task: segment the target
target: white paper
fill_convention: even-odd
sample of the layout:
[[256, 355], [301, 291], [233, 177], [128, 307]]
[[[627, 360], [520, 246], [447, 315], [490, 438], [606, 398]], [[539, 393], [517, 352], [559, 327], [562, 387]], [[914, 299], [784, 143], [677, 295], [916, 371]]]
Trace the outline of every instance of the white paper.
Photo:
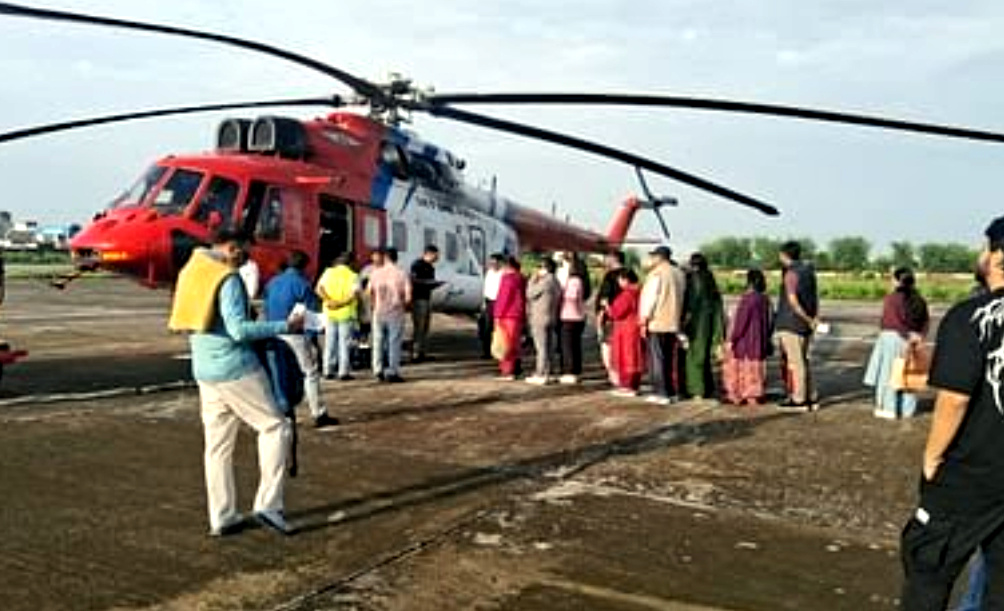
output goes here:
[[325, 328], [325, 317], [321, 314], [309, 310], [305, 312], [304, 330], [308, 331], [322, 333]]

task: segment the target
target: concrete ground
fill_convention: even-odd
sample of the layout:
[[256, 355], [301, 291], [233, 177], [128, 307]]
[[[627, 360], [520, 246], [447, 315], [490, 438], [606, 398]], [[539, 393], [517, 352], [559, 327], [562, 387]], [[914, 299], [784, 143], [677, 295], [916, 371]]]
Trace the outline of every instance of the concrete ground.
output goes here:
[[[388, 387], [371, 381], [325, 382], [324, 399], [344, 425], [320, 432], [301, 425], [300, 474], [287, 488], [288, 515], [300, 531], [287, 539], [255, 528], [219, 541], [206, 536], [198, 396], [188, 379], [185, 342], [164, 330], [169, 296], [117, 280], [94, 280], [58, 293], [38, 282], [15, 282], [0, 317], [0, 333], [32, 355], [6, 371], [0, 392], [0, 609], [10, 611], [54, 609], [513, 610], [763, 610], [890, 609], [896, 607], [900, 578], [896, 539], [914, 501], [920, 454], [930, 417], [898, 422], [875, 420], [860, 379], [878, 306], [826, 304], [835, 334], [820, 341], [816, 352], [824, 409], [811, 415], [783, 414], [771, 407], [736, 409], [696, 401], [665, 408], [610, 396], [594, 361], [582, 387], [537, 387], [494, 380], [492, 363], [478, 360], [470, 320], [436, 317], [432, 362], [405, 368], [408, 384]], [[236, 458], [242, 504], [249, 505], [256, 481], [254, 440], [244, 432]]]

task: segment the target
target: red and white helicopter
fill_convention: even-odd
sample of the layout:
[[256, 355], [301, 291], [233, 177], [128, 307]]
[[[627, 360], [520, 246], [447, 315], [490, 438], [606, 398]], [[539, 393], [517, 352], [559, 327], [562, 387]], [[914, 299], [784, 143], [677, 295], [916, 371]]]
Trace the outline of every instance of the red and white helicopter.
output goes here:
[[[435, 94], [416, 89], [407, 79], [393, 78], [387, 83], [373, 83], [319, 61], [269, 45], [225, 35], [156, 24], [0, 3], [0, 15], [93, 25], [211, 41], [275, 56], [330, 76], [353, 90], [350, 95], [204, 105], [126, 113], [50, 124], [0, 134], [0, 143], [83, 127], [198, 112], [308, 106], [362, 109], [355, 112], [341, 110], [307, 121], [275, 116], [225, 120], [218, 127], [215, 151], [196, 155], [170, 155], [156, 162], [135, 185], [83, 229], [70, 244], [80, 270], [101, 268], [130, 275], [151, 286], [171, 285], [191, 251], [222, 223], [238, 225], [256, 237], [252, 252], [266, 280], [294, 248], [312, 254], [313, 274], [342, 251], [351, 250], [363, 260], [373, 248], [396, 246], [404, 262], [418, 257], [427, 244], [437, 244], [443, 256], [436, 275], [445, 283], [433, 298], [438, 309], [475, 312], [481, 305], [482, 268], [489, 253], [563, 250], [602, 252], [622, 246], [637, 210], [653, 209], [668, 236], [659, 208], [674, 201], [651, 197], [641, 172], [658, 174], [710, 192], [766, 214], [779, 214], [773, 206], [708, 180], [643, 157], [588, 140], [463, 110], [457, 106], [480, 104], [578, 104], [664, 107], [760, 114], [1004, 143], [1004, 134], [789, 106], [690, 97], [610, 94]], [[572, 225], [463, 181], [464, 162], [445, 148], [426, 142], [400, 125], [409, 114], [417, 112], [570, 147], [627, 164], [636, 169], [648, 198], [629, 198], [616, 212], [606, 234]]]

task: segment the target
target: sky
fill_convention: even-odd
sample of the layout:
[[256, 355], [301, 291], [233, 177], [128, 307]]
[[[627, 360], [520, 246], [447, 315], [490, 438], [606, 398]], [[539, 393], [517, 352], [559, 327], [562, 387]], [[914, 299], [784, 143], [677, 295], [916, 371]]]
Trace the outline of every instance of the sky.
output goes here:
[[[625, 92], [702, 96], [809, 106], [1004, 131], [1004, 82], [997, 77], [1004, 64], [1004, 4], [992, 1], [786, 0], [579, 0], [438, 0], [424, 4], [406, 0], [328, 1], [206, 0], [54, 0], [41, 6], [208, 30], [265, 42], [317, 58], [374, 81], [398, 71], [439, 92], [554, 91]], [[999, 175], [1004, 163], [1004, 146], [779, 119], [664, 109], [471, 107], [478, 111], [600, 141], [703, 176], [776, 205], [783, 215], [773, 219], [670, 180], [650, 179], [656, 193], [677, 197], [681, 206], [666, 212], [675, 245], [688, 249], [721, 235], [809, 236], [821, 243], [843, 235], [864, 235], [881, 251], [892, 240], [977, 242], [989, 220], [1002, 213]], [[303, 67], [240, 49], [166, 36], [0, 17], [0, 131], [67, 119], [164, 106], [347, 93], [343, 86]], [[145, 167], [164, 154], [210, 150], [218, 121], [235, 113], [217, 113], [99, 127], [0, 145], [0, 208], [42, 223], [84, 221], [135, 180]], [[560, 147], [418, 115], [410, 128], [468, 161], [467, 179], [475, 183], [495, 175], [502, 194], [547, 212], [553, 203], [576, 222], [603, 231], [620, 200], [640, 190], [631, 168]], [[655, 220], [647, 214], [636, 223], [632, 238], [659, 237]], [[281, 113], [306, 119], [323, 112], [300, 108]]]

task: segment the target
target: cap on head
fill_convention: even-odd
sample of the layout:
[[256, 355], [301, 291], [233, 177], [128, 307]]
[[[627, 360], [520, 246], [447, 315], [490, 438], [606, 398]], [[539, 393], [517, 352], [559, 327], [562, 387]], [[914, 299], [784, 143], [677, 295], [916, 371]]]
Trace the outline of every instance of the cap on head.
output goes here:
[[662, 245], [652, 250], [649, 254], [652, 256], [668, 261], [672, 258], [672, 249], [667, 245]]

